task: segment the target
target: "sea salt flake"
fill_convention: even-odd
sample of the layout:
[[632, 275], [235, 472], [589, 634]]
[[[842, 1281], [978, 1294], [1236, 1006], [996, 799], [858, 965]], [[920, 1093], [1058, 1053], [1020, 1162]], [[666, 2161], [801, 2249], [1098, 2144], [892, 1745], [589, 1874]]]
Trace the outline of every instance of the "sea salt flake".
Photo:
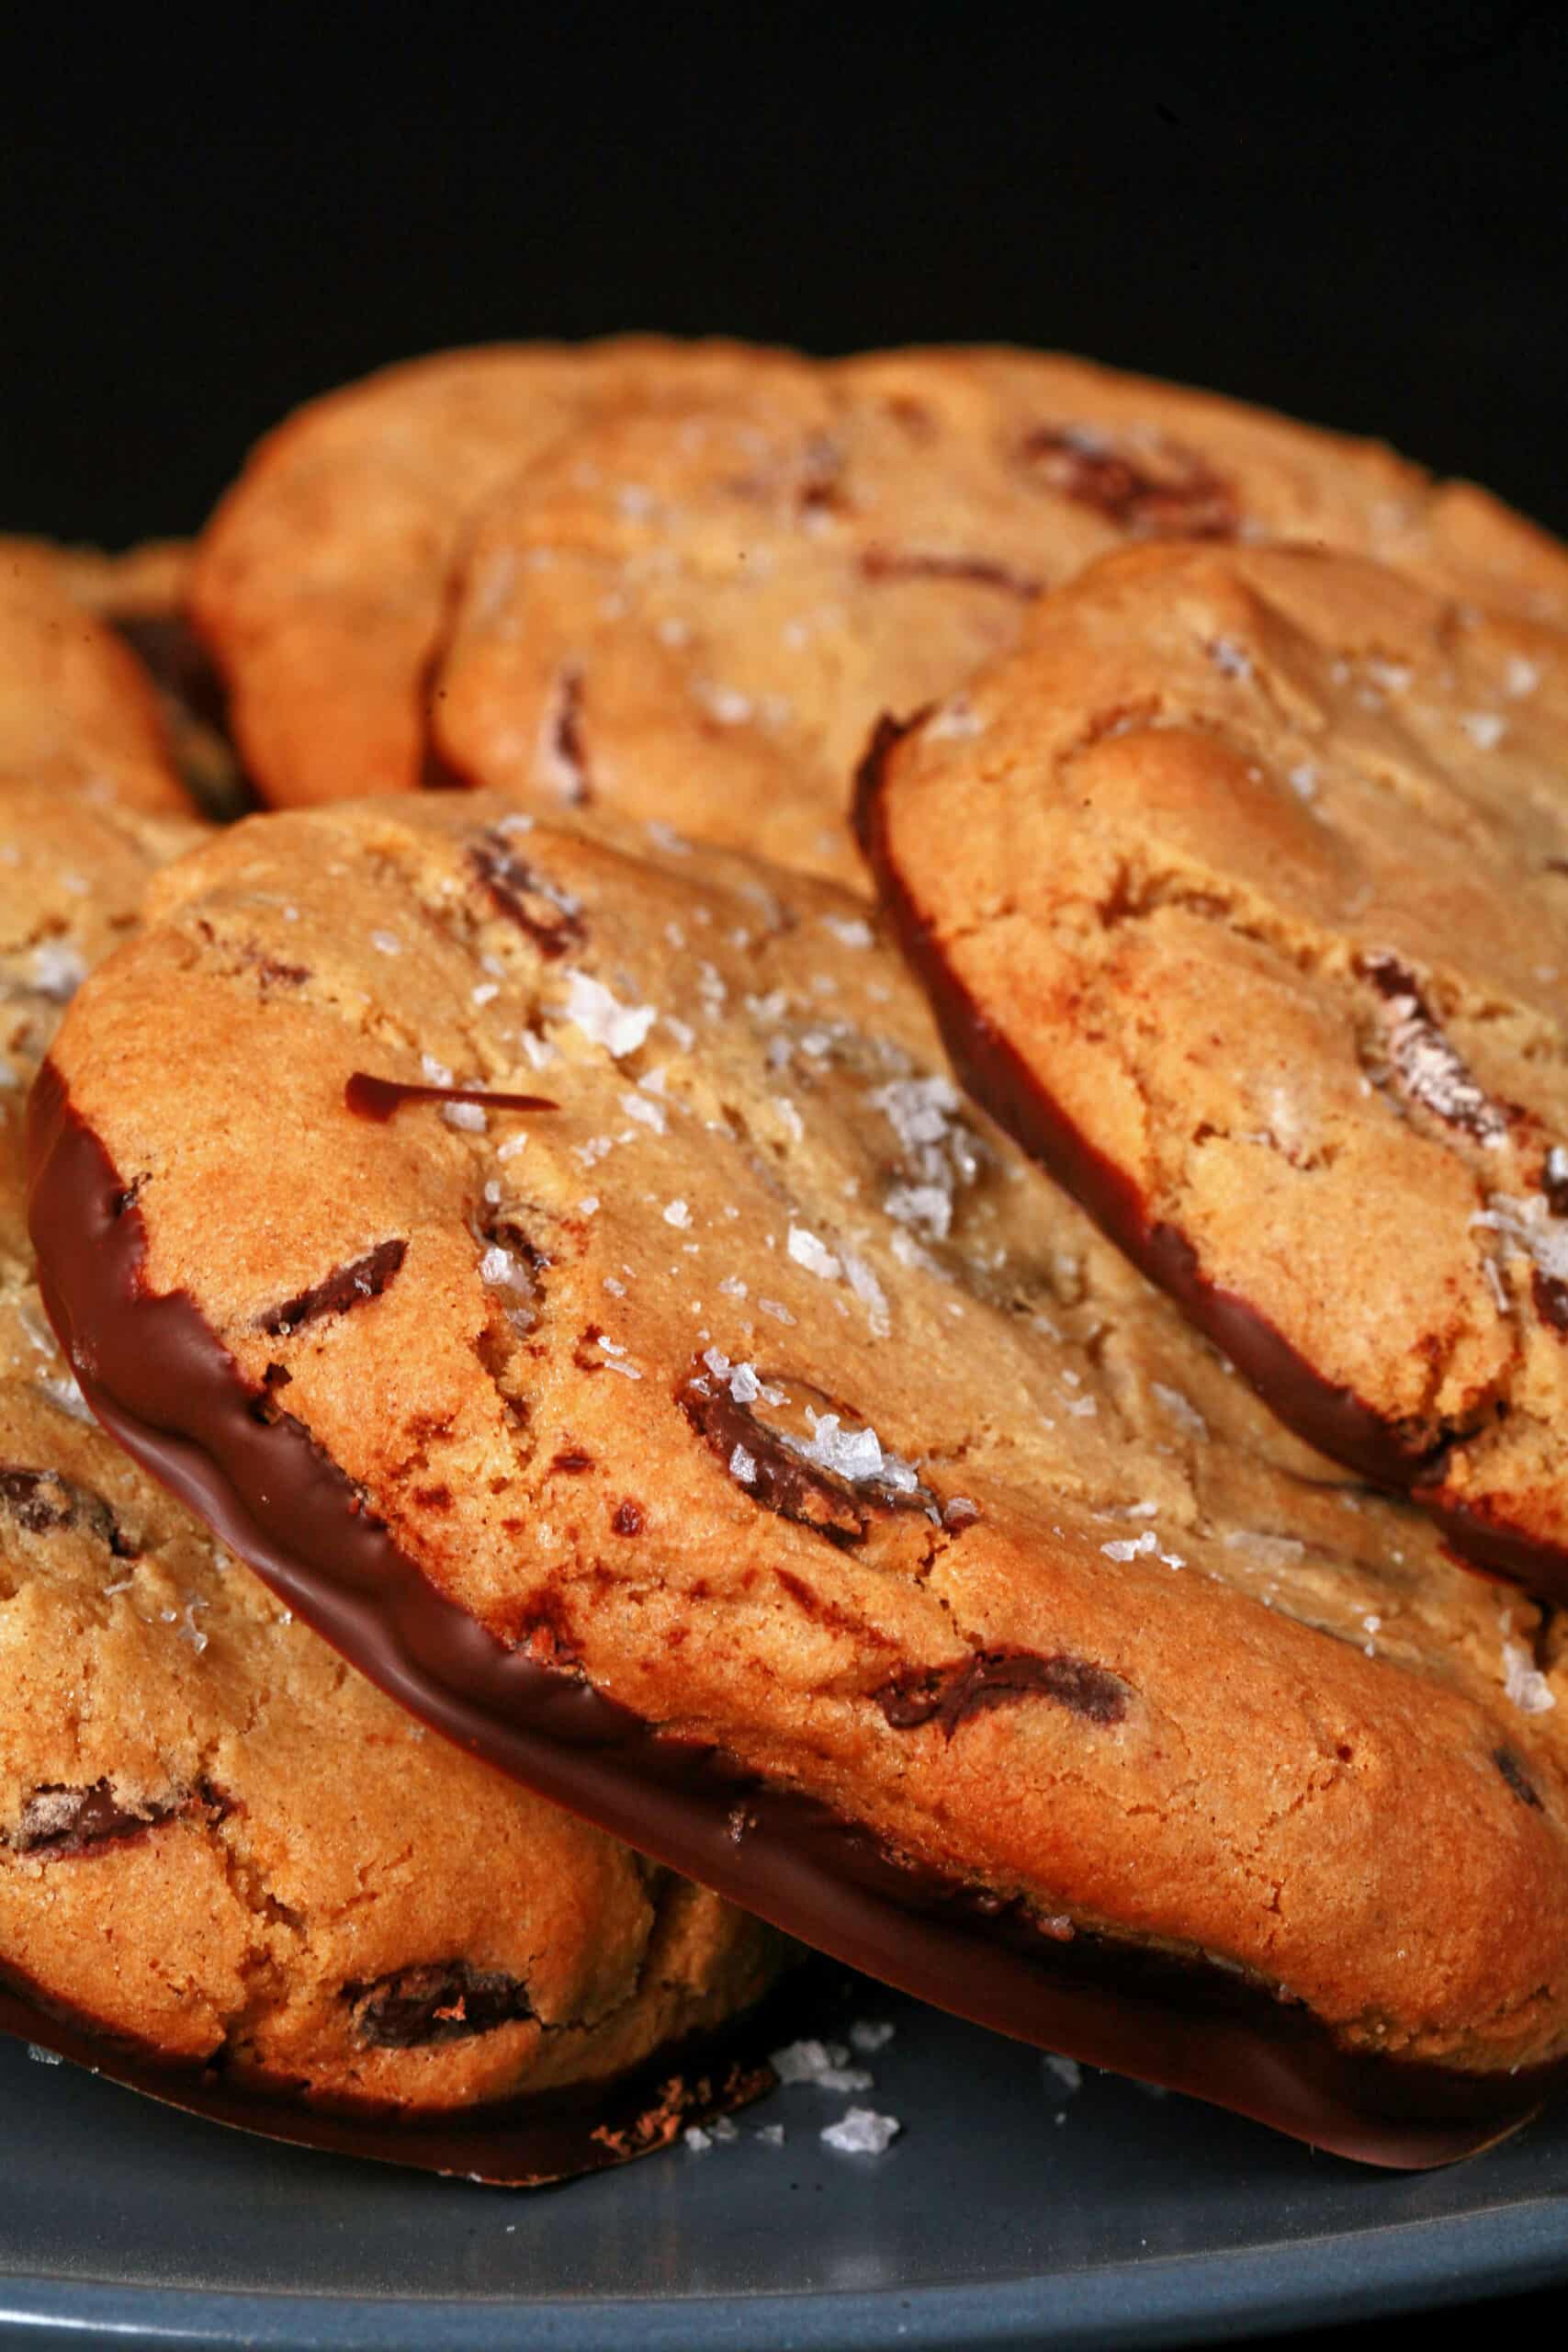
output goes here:
[[885, 2020], [863, 2020], [852, 2023], [848, 2030], [850, 2041], [854, 2050], [864, 2055], [874, 2055], [887, 2045], [896, 2036], [897, 2029], [893, 2022]]
[[1490, 712], [1469, 712], [1461, 715], [1461, 722], [1469, 737], [1477, 748], [1484, 752], [1494, 749], [1500, 743], [1506, 730], [1506, 722], [1501, 715]]
[[1305, 1546], [1299, 1539], [1245, 1529], [1225, 1530], [1221, 1540], [1226, 1549], [1244, 1553], [1258, 1565], [1275, 1569], [1295, 1566], [1304, 1557]]
[[749, 1486], [755, 1484], [757, 1475], [756, 1459], [738, 1442], [730, 1456], [728, 1467], [730, 1476], [739, 1483]]
[[461, 1102], [449, 1102], [442, 1105], [442, 1116], [446, 1124], [457, 1129], [483, 1134], [488, 1128], [488, 1115], [483, 1107], [478, 1103]]
[[619, 1096], [620, 1105], [626, 1114], [660, 1136], [667, 1133], [667, 1120], [660, 1105], [643, 1093], [629, 1091]]
[[1504, 674], [1504, 690], [1512, 698], [1521, 698], [1531, 695], [1540, 684], [1540, 672], [1539, 665], [1525, 656], [1512, 655], [1506, 662]]
[[1318, 789], [1317, 769], [1310, 763], [1301, 763], [1287, 770], [1287, 780], [1291, 787], [1303, 801], [1309, 801], [1314, 797]]
[[378, 952], [389, 956], [396, 956], [401, 953], [401, 943], [397, 935], [388, 931], [377, 929], [370, 932], [371, 945]]
[[869, 949], [874, 943], [874, 935], [870, 924], [863, 918], [828, 914], [821, 918], [823, 927], [846, 948]]
[[842, 1271], [840, 1259], [807, 1228], [792, 1225], [788, 1231], [787, 1249], [789, 1257], [822, 1280], [835, 1280], [840, 1277]]
[[757, 1303], [759, 1309], [782, 1324], [792, 1327], [796, 1319], [787, 1307], [780, 1302], [759, 1296]]
[[1082, 2069], [1079, 2064], [1069, 2057], [1053, 2052], [1044, 2052], [1042, 2060], [1043, 2069], [1070, 2096], [1077, 2092], [1082, 2086]]
[[1248, 680], [1253, 674], [1253, 662], [1246, 649], [1224, 638], [1219, 638], [1210, 641], [1206, 649], [1210, 659], [1224, 677], [1234, 680]]
[[1535, 1667], [1529, 1651], [1524, 1645], [1506, 1637], [1503, 1644], [1506, 1697], [1523, 1713], [1530, 1715], [1551, 1711], [1556, 1706], [1556, 1696], [1544, 1675]]
[[678, 1197], [668, 1202], [661, 1212], [663, 1221], [669, 1225], [679, 1229], [690, 1228], [691, 1214], [687, 1201]]
[[840, 2153], [875, 2154], [883, 2154], [902, 2129], [899, 2120], [863, 2108], [851, 2108], [840, 2120], [824, 2128], [819, 2136], [824, 2143]]
[[659, 1014], [653, 1005], [627, 1006], [621, 1003], [607, 987], [589, 974], [574, 969], [565, 974], [568, 993], [564, 1015], [592, 1042], [602, 1046], [615, 1058], [621, 1058], [639, 1049]]

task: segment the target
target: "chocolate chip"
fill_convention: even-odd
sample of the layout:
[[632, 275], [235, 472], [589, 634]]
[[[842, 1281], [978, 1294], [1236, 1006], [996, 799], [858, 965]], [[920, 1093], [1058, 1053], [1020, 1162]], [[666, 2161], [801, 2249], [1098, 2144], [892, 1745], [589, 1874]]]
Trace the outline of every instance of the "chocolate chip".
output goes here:
[[611, 1522], [614, 1532], [622, 1537], [634, 1537], [641, 1532], [644, 1523], [643, 1510], [636, 1502], [628, 1498], [621, 1502], [615, 1510]]
[[323, 1317], [340, 1314], [366, 1300], [379, 1296], [404, 1263], [407, 1242], [396, 1237], [382, 1243], [361, 1259], [336, 1269], [318, 1283], [258, 1317], [255, 1328], [271, 1336], [289, 1336], [306, 1325]]
[[1095, 510], [1118, 527], [1141, 536], [1213, 539], [1234, 537], [1240, 518], [1233, 492], [1201, 457], [1172, 441], [1151, 438], [1134, 458], [1101, 434], [1070, 426], [1051, 425], [1035, 428], [1022, 442], [1020, 453], [1031, 474], [1048, 489]]
[[26, 1532], [43, 1534], [80, 1527], [107, 1546], [116, 1558], [127, 1559], [137, 1556], [137, 1547], [124, 1532], [111, 1507], [101, 1496], [69, 1480], [54, 1470], [0, 1464], [0, 1508]]
[[1541, 1319], [1561, 1335], [1568, 1335], [1568, 1284], [1557, 1277], [1546, 1274], [1538, 1267], [1531, 1272], [1531, 1291], [1533, 1302]]
[[[677, 1391], [677, 1399], [688, 1419], [753, 1501], [784, 1518], [808, 1527], [842, 1549], [864, 1541], [876, 1510], [913, 1510], [939, 1519], [934, 1498], [922, 1484], [905, 1490], [875, 1478], [852, 1481], [803, 1456], [782, 1433], [760, 1419], [752, 1406], [737, 1402], [725, 1377], [713, 1373], [700, 1363]], [[803, 1399], [853, 1423], [856, 1418], [822, 1393], [797, 1382], [775, 1383], [770, 1379], [762, 1384], [798, 1408]]]
[[353, 2009], [352, 2028], [359, 2040], [369, 2046], [393, 2049], [429, 2046], [487, 2033], [513, 2019], [529, 2018], [536, 2015], [525, 1984], [506, 1973], [477, 1971], [463, 1960], [417, 1965], [397, 1971], [373, 1983], [344, 1985], [344, 1996]]
[[862, 574], [870, 582], [919, 578], [943, 579], [993, 588], [1023, 600], [1031, 600], [1041, 593], [1045, 582], [1036, 577], [1019, 573], [983, 557], [900, 551], [873, 548], [862, 557]]
[[193, 1790], [172, 1793], [167, 1799], [148, 1801], [137, 1807], [120, 1804], [105, 1778], [86, 1787], [46, 1784], [35, 1790], [24, 1806], [19, 1820], [3, 1841], [14, 1850], [57, 1859], [73, 1857], [106, 1845], [125, 1843], [177, 1816], [197, 1814], [210, 1821], [222, 1820], [232, 1809], [231, 1801], [205, 1780]]
[[1505, 1745], [1493, 1750], [1493, 1761], [1515, 1795], [1529, 1808], [1540, 1811], [1544, 1810], [1542, 1801], [1529, 1776], [1524, 1765], [1516, 1753]]
[[513, 852], [507, 836], [495, 830], [483, 834], [469, 852], [471, 867], [499, 910], [528, 935], [547, 959], [556, 959], [586, 937], [580, 903], [570, 894], [539, 875]]
[[935, 1720], [950, 1740], [961, 1724], [979, 1713], [1038, 1697], [1047, 1699], [1096, 1724], [1111, 1724], [1124, 1718], [1129, 1692], [1120, 1679], [1104, 1668], [1062, 1653], [1047, 1657], [1020, 1649], [1003, 1648], [976, 1652], [960, 1664], [940, 1668], [907, 1669], [872, 1695], [890, 1726], [898, 1730], [917, 1728]]
[[568, 1449], [556, 1453], [550, 1464], [551, 1470], [569, 1476], [580, 1476], [592, 1469], [595, 1458], [582, 1450]]

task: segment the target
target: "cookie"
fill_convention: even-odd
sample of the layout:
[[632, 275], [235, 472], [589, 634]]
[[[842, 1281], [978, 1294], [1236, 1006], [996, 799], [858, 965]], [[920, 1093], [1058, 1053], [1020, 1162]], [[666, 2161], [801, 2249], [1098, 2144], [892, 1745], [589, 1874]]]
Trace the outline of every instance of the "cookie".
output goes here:
[[67, 1002], [88, 971], [133, 930], [143, 892], [157, 868], [201, 841], [204, 828], [188, 817], [152, 814], [58, 784], [13, 780], [0, 774], [0, 1257], [26, 1259], [24, 1147], [26, 1094]]
[[70, 571], [50, 550], [33, 542], [0, 539], [0, 776], [84, 790], [98, 800], [146, 810], [189, 811], [152, 682], [135, 657], [111, 628], [83, 606], [73, 593]]
[[266, 801], [292, 805], [417, 786], [423, 773], [425, 674], [440, 632], [449, 569], [468, 520], [518, 466], [603, 410], [630, 397], [721, 390], [735, 381], [796, 374], [805, 364], [781, 355], [717, 341], [685, 345], [649, 335], [581, 345], [523, 345], [447, 353], [389, 368], [310, 403], [261, 442], [202, 535], [191, 589], [192, 616], [230, 689], [231, 722], [244, 767]]
[[[30, 1276], [17, 1178], [8, 1155], [0, 1188], [0, 2024], [162, 2096], [285, 2138], [513, 2180], [590, 2168], [664, 2143], [694, 2108], [729, 2103], [762, 2080], [721, 2045], [716, 2030], [756, 2001], [779, 1966], [779, 1939], [740, 1913], [539, 1800], [424, 1729], [355, 1673], [96, 1428], [53, 1340]], [[186, 828], [123, 811], [74, 809], [0, 786], [7, 842], [27, 854], [0, 867], [6, 895], [32, 889], [53, 970], [47, 1008], [131, 922], [157, 850], [173, 853]], [[51, 898], [62, 833], [89, 889]], [[22, 1076], [39, 1038], [11, 1035], [12, 1061]]]
[[107, 624], [134, 652], [156, 689], [175, 763], [187, 792], [205, 815], [220, 821], [231, 820], [255, 805], [230, 734], [226, 697], [220, 678], [186, 614], [195, 549], [187, 541], [157, 539], [113, 556], [92, 548], [58, 549], [53, 556], [77, 602]]
[[1419, 1515], [1362, 1493], [1293, 1440], [1071, 1204], [957, 1095], [919, 996], [852, 896], [721, 851], [661, 850], [592, 814], [547, 821], [490, 795], [408, 797], [246, 821], [154, 883], [147, 931], [77, 998], [35, 1094], [33, 1224], [52, 1311], [96, 1408], [278, 1591], [374, 1679], [504, 1770], [855, 1965], [1024, 2039], [1196, 2092], [1326, 2145], [1391, 2164], [1429, 2163], [1480, 2144], [1540, 2101], [1568, 2052], [1568, 1762], [1557, 1635], [1528, 1602], [1455, 1564]]
[[1568, 965], [1567, 635], [1453, 605], [1366, 562], [1303, 553], [1169, 549], [1112, 558], [1041, 609], [1024, 650], [871, 762], [863, 803], [870, 854], [969, 1084], [1312, 1442], [1424, 1506], [1468, 1555], [1560, 1599], [1568, 1593], [1568, 1160], [1562, 989]]
[[1472, 487], [1441, 485], [1387, 451], [1204, 395], [1049, 356], [1007, 351], [915, 350], [814, 367], [776, 353], [647, 342], [457, 353], [388, 372], [304, 409], [265, 442], [204, 534], [193, 591], [196, 616], [231, 684], [243, 753], [265, 798], [283, 804], [453, 781], [581, 794], [854, 878], [841, 828], [849, 771], [876, 718], [948, 690], [1017, 637], [1031, 596], [1129, 537], [1307, 537], [1386, 556], [1460, 591], [1568, 616], [1568, 557], [1544, 535]]

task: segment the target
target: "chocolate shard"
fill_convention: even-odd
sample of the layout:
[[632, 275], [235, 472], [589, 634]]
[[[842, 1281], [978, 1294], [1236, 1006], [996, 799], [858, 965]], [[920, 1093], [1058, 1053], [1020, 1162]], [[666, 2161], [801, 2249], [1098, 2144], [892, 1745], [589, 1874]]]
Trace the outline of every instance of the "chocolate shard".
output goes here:
[[1517, 1797], [1530, 1809], [1544, 1811], [1542, 1800], [1519, 1757], [1507, 1746], [1500, 1746], [1493, 1751], [1493, 1760], [1503, 1778]]
[[1095, 510], [1118, 527], [1138, 536], [1213, 539], [1233, 537], [1241, 521], [1234, 492], [1200, 456], [1169, 440], [1151, 437], [1135, 457], [1114, 446], [1100, 430], [1068, 424], [1037, 426], [1021, 443], [1020, 454], [1031, 476], [1059, 494]]
[[[690, 1422], [756, 1504], [785, 1519], [808, 1527], [840, 1547], [848, 1548], [863, 1542], [878, 1511], [914, 1510], [939, 1520], [935, 1499], [922, 1484], [902, 1488], [876, 1476], [851, 1479], [809, 1458], [779, 1431], [761, 1419], [750, 1405], [738, 1400], [722, 1374], [714, 1374], [701, 1362], [677, 1390], [677, 1399]], [[813, 1390], [814, 1400], [835, 1411], [831, 1399]], [[791, 1391], [804, 1393], [802, 1383], [790, 1383]]]
[[949, 1741], [963, 1723], [981, 1713], [1038, 1698], [1048, 1700], [1097, 1724], [1111, 1725], [1123, 1719], [1130, 1693], [1126, 1685], [1106, 1668], [1064, 1654], [1047, 1657], [1021, 1649], [1000, 1648], [975, 1652], [965, 1661], [946, 1667], [907, 1668], [873, 1695], [890, 1727], [900, 1730], [918, 1728], [935, 1721]]
[[172, 1791], [167, 1797], [128, 1804], [116, 1796], [107, 1777], [86, 1786], [43, 1784], [29, 1796], [15, 1826], [3, 1838], [11, 1850], [61, 1860], [141, 1838], [168, 1820], [196, 1813], [213, 1822], [224, 1818], [232, 1808], [230, 1800], [205, 1780], [194, 1789]]
[[468, 852], [472, 869], [497, 908], [532, 939], [542, 956], [552, 961], [584, 941], [586, 934], [580, 904], [573, 896], [537, 873], [513, 851], [508, 837], [495, 829], [482, 834]]
[[371, 1983], [344, 1985], [344, 1996], [353, 2009], [353, 2030], [360, 2041], [372, 2048], [404, 2049], [434, 2045], [487, 2033], [513, 2020], [535, 2017], [525, 1984], [505, 1973], [478, 1971], [462, 1960], [412, 1965]]
[[401, 1267], [408, 1245], [402, 1238], [394, 1238], [381, 1243], [363, 1258], [335, 1269], [320, 1282], [259, 1317], [255, 1327], [270, 1336], [288, 1337], [310, 1322], [344, 1312], [364, 1301], [379, 1296]]

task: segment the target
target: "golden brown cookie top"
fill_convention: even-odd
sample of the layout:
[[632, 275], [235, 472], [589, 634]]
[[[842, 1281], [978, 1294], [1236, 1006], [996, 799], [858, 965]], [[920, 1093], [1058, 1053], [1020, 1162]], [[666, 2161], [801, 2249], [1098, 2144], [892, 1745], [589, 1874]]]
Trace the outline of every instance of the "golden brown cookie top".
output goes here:
[[[229, 2086], [416, 2119], [609, 2077], [755, 2000], [778, 1965], [778, 1939], [744, 1916], [503, 1779], [420, 1725], [343, 1662], [96, 1427], [51, 1332], [28, 1262], [20, 1148], [20, 1100], [65, 1002], [91, 967], [132, 932], [152, 871], [203, 835], [198, 826], [0, 782], [0, 983], [10, 997], [0, 1182], [0, 1986], [42, 2004], [41, 2037], [61, 2016], [153, 2066], [220, 2067]], [[521, 2131], [471, 2163], [559, 2170]], [[599, 2114], [584, 2112], [567, 2169], [607, 2156], [588, 2137]], [[649, 2145], [678, 2127], [678, 2099]]]
[[1568, 638], [1538, 624], [1492, 618], [1348, 557], [1176, 548], [1113, 557], [1039, 608], [1023, 648], [891, 748], [867, 790], [866, 836], [953, 1046], [978, 1090], [1232, 1351], [1297, 1428], [1436, 1509], [1476, 1554], [1556, 1591], [1568, 1567], [1568, 1250], [1562, 989], [1568, 972], [1568, 809], [1560, 777], [1568, 712]]
[[801, 368], [789, 356], [717, 341], [685, 345], [647, 335], [581, 345], [527, 345], [446, 353], [389, 368], [309, 404], [265, 436], [201, 536], [192, 593], [193, 614], [231, 687], [233, 727], [247, 770], [269, 801], [311, 802], [417, 785], [423, 757], [423, 687], [443, 617], [448, 571], [467, 521], [520, 465], [607, 407], [628, 398], [689, 397]]
[[[306, 802], [460, 778], [515, 787], [534, 769], [549, 789], [571, 786], [571, 716], [561, 698], [575, 665], [598, 709], [604, 796], [681, 825], [696, 806], [731, 840], [760, 820], [752, 845], [835, 868], [847, 770], [883, 710], [903, 713], [1011, 640], [1027, 597], [1129, 537], [1304, 538], [1388, 558], [1450, 589], [1546, 617], [1568, 616], [1568, 557], [1545, 535], [1469, 485], [1442, 485], [1389, 451], [1203, 394], [1043, 354], [953, 347], [814, 364], [771, 350], [637, 338], [586, 346], [523, 345], [447, 354], [389, 370], [310, 404], [265, 439], [203, 534], [194, 584], [194, 614], [232, 689], [236, 731], [250, 772], [270, 801]], [[443, 644], [456, 623], [455, 676], [444, 677]]]
[[108, 626], [82, 605], [73, 590], [69, 568], [33, 541], [0, 540], [0, 775], [51, 786], [70, 786], [97, 800], [146, 810], [188, 811], [189, 802], [180, 786], [153, 687], [133, 654]]
[[[1293, 1442], [1058, 1193], [956, 1095], [918, 995], [853, 898], [733, 855], [661, 847], [587, 819], [547, 822], [486, 795], [346, 807], [243, 824], [163, 878], [145, 937], [86, 989], [62, 1030], [39, 1138], [49, 1281], [124, 1414], [197, 1429], [231, 1497], [266, 1448], [233, 1378], [290, 1447], [303, 1430], [340, 1471], [364, 1609], [378, 1606], [367, 1562], [412, 1563], [413, 1583], [383, 1590], [418, 1688], [420, 1610], [440, 1594], [495, 1637], [470, 1653], [444, 1633], [447, 1693], [541, 1667], [567, 1709], [593, 1692], [658, 1736], [636, 1761], [620, 1732], [593, 1750], [591, 1807], [668, 1853], [682, 1811], [644, 1812], [672, 1758], [717, 1753], [762, 1793], [738, 1800], [713, 1872], [830, 1945], [764, 1826], [780, 1792], [826, 1804], [890, 1851], [1056, 1934], [1182, 1954], [1284, 1995], [1347, 2050], [1446, 2063], [1479, 2079], [1568, 2048], [1560, 1984], [1568, 1933], [1561, 1670], [1531, 1605], [1453, 1564], [1420, 1519], [1353, 1490]], [[103, 1147], [103, 1256], [72, 1254], [66, 1160]], [[97, 1272], [141, 1248], [148, 1341], [125, 1349]], [[197, 1309], [232, 1366], [190, 1327], [173, 1355], [152, 1334]], [[494, 1754], [527, 1724], [466, 1717]], [[959, 2007], [976, 1997], [959, 1968], [926, 1988]], [[268, 1521], [275, 1565], [290, 1545], [288, 1512]]]

